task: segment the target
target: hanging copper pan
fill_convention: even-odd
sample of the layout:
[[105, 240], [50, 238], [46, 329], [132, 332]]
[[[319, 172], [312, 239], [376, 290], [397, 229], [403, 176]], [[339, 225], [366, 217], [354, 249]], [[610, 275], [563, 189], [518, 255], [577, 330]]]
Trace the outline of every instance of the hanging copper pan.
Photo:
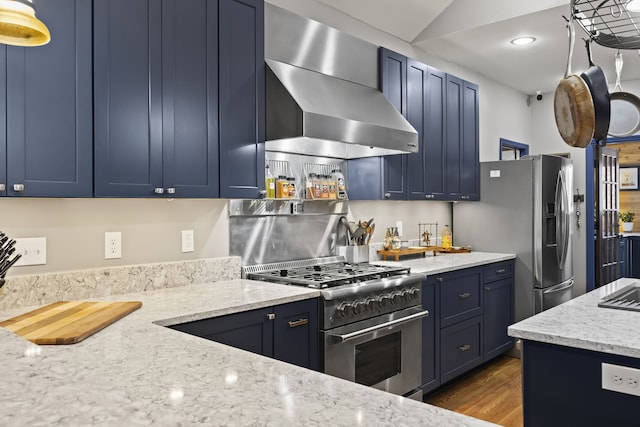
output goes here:
[[569, 38], [569, 52], [565, 75], [556, 88], [554, 99], [554, 109], [556, 124], [562, 139], [570, 146], [583, 148], [588, 146], [593, 138], [595, 129], [595, 109], [590, 90], [587, 84], [581, 76], [571, 74], [571, 66], [575, 36], [575, 32], [572, 18], [568, 22]]

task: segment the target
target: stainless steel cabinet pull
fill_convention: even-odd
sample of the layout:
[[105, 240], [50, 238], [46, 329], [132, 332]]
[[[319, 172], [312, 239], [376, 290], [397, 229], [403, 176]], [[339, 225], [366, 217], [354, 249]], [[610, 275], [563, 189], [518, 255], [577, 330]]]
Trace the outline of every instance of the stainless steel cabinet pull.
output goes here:
[[175, 194], [176, 192], [175, 188], [171, 187], [169, 188], [167, 188], [166, 192], [169, 194]]
[[502, 268], [501, 269], [497, 269], [496, 272], [496, 273], [501, 274], [505, 273], [506, 271], [506, 269]]
[[430, 194], [425, 195], [425, 198], [428, 199], [433, 199], [434, 197], [434, 195]]
[[273, 320], [277, 317], [276, 316], [274, 313], [270, 313], [267, 315], [267, 319], [269, 320]]
[[14, 184], [13, 186], [13, 190], [16, 192], [20, 192], [24, 191], [25, 187], [24, 184]]
[[164, 188], [158, 187], [154, 189], [154, 193], [157, 194], [163, 194], [164, 192]]
[[389, 199], [391, 198], [391, 194], [389, 193], [385, 193], [384, 196], [385, 199]]
[[308, 324], [308, 319], [304, 318], [303, 318], [296, 321], [289, 321], [288, 324], [290, 328], [292, 328], [305, 325]]
[[467, 200], [470, 199], [470, 196], [466, 195], [465, 195], [461, 196], [462, 201], [463, 200]]
[[458, 295], [460, 299], [465, 299], [469, 297], [470, 297], [470, 293], [468, 292], [464, 292], [466, 293], [462, 293]]
[[259, 194], [264, 197], [265, 195], [266, 197], [267, 191], [265, 190], [261, 190], [260, 189]]
[[5, 191], [5, 184], [0, 184], [0, 191]]
[[442, 277], [438, 277], [435, 279], [439, 282], [443, 282], [444, 279]]
[[465, 352], [471, 349], [471, 346], [468, 344], [466, 344], [458, 347], [459, 351], [464, 352]]

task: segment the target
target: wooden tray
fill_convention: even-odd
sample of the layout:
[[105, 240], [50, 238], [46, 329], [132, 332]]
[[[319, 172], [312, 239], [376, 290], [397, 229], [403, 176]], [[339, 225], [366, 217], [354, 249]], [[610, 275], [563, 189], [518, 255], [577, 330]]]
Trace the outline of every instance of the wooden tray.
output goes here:
[[463, 247], [447, 248], [438, 247], [437, 251], [441, 253], [469, 253], [471, 252], [471, 248], [467, 247]]
[[95, 302], [73, 301], [59, 301], [5, 321], [0, 322], [0, 326], [9, 330], [36, 344], [73, 344], [79, 342], [141, 307], [141, 301], [118, 302]]
[[422, 254], [423, 257], [426, 256], [426, 252], [432, 251], [435, 256], [438, 247], [432, 246], [427, 247], [412, 247], [404, 249], [394, 250], [381, 250], [377, 251], [377, 254], [383, 257], [383, 260], [387, 260], [388, 257], [393, 257], [395, 261], [398, 261], [401, 256], [413, 255], [418, 254]]

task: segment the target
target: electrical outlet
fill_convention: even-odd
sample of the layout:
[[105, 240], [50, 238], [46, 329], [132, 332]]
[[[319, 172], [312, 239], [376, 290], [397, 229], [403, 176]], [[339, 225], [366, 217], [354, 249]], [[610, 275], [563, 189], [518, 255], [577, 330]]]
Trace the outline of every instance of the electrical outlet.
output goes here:
[[633, 368], [605, 363], [602, 363], [602, 388], [606, 390], [614, 391], [637, 396], [640, 396], [640, 389], [639, 385], [640, 377], [640, 369]]
[[105, 232], [105, 259], [117, 259], [122, 257], [121, 248], [121, 232]]
[[396, 227], [398, 231], [398, 234], [400, 237], [403, 236], [403, 222], [401, 221], [396, 221]]
[[190, 252], [194, 252], [194, 234], [193, 230], [184, 230], [180, 233], [182, 233], [182, 251], [183, 253]]
[[17, 254], [21, 254], [21, 258], [13, 266], [46, 265], [46, 237], [40, 237], [38, 238], [17, 238], [15, 245], [15, 252], [12, 258]]

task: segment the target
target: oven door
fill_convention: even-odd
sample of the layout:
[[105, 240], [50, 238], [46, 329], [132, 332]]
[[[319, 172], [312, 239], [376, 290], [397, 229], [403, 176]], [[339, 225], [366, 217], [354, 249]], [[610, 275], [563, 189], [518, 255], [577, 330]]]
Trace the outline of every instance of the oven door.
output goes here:
[[429, 314], [419, 306], [413, 307], [323, 332], [324, 372], [331, 375], [400, 395], [410, 394], [421, 385], [421, 348], [422, 318]]

